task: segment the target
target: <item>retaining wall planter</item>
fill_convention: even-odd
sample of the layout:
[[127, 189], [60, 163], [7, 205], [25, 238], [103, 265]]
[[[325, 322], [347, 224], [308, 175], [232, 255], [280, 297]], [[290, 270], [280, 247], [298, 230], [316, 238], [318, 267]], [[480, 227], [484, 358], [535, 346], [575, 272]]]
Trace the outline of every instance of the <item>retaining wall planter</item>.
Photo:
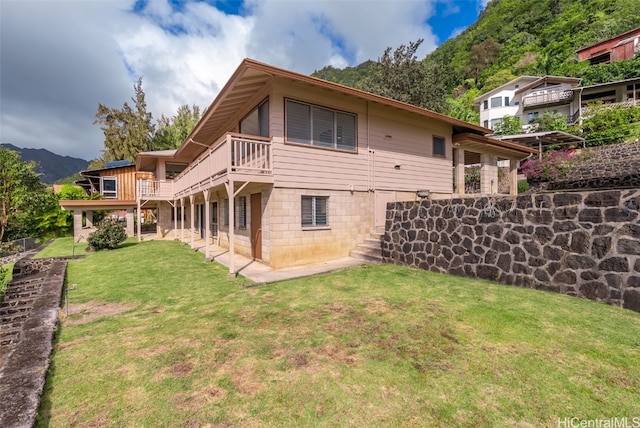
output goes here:
[[382, 243], [383, 261], [439, 272], [497, 281], [508, 284], [557, 292], [573, 296], [588, 298], [640, 312], [640, 188], [626, 190], [592, 191], [571, 193], [531, 194], [513, 197], [505, 196], [395, 203], [388, 205], [385, 232]]

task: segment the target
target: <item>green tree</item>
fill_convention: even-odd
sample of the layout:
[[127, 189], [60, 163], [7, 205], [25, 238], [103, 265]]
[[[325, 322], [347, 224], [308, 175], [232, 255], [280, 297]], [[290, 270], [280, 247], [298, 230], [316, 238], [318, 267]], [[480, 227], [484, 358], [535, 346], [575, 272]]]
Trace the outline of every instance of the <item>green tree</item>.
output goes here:
[[473, 46], [472, 46], [470, 50], [468, 63], [465, 69], [466, 74], [474, 78], [475, 84], [478, 85], [479, 78], [481, 74], [487, 67], [496, 62], [498, 53], [500, 52], [501, 45], [492, 38], [489, 38]]
[[559, 113], [551, 113], [547, 111], [541, 116], [532, 120], [530, 123], [537, 124], [536, 132], [553, 131], [565, 131], [568, 129], [565, 117]]
[[135, 95], [132, 99], [134, 106], [132, 108], [126, 101], [121, 109], [109, 108], [99, 103], [94, 124], [99, 124], [105, 135], [103, 157], [103, 161], [126, 160], [134, 161], [137, 153], [152, 150], [152, 140], [155, 128], [152, 122], [152, 114], [147, 109], [144, 92], [142, 88], [142, 78], [139, 78], [134, 87]]
[[424, 64], [417, 60], [415, 53], [424, 40], [420, 39], [407, 45], [402, 45], [392, 52], [392, 48], [388, 47], [381, 58], [371, 66], [371, 74], [360, 83], [359, 89], [418, 106], [442, 112], [446, 106], [444, 85], [440, 83], [446, 78], [443, 68], [436, 63]]
[[0, 241], [18, 238], [31, 234], [37, 230], [38, 217], [53, 207], [55, 203], [55, 199], [50, 188], [40, 182], [39, 176], [35, 171], [37, 165], [33, 162], [23, 162], [17, 152], [8, 149], [0, 148]]
[[158, 119], [158, 128], [153, 138], [153, 150], [158, 150], [175, 149], [179, 146], [194, 128], [200, 119], [201, 115], [199, 106], [194, 105], [192, 108], [187, 105], [182, 105], [177, 109], [177, 114], [170, 118], [163, 115]]
[[521, 121], [519, 117], [507, 115], [502, 118], [502, 120], [495, 125], [495, 134], [500, 135], [513, 135], [522, 133], [522, 126]]

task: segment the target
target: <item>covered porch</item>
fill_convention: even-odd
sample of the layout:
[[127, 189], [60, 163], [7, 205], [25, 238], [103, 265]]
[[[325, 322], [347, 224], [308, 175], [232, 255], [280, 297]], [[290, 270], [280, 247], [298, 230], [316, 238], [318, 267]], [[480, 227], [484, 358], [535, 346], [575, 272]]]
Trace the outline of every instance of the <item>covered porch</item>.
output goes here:
[[[520, 161], [537, 154], [539, 150], [519, 144], [471, 133], [463, 133], [452, 136], [453, 147], [454, 185], [453, 194], [457, 196], [473, 193], [488, 195], [500, 193], [507, 193], [513, 195], [518, 194], [518, 165]], [[475, 165], [479, 172], [479, 182], [477, 188], [471, 189], [466, 185], [470, 165]], [[505, 163], [508, 173], [501, 179], [499, 172], [499, 163]], [[504, 186], [500, 186], [502, 181], [506, 182]]]
[[136, 205], [136, 201], [132, 201], [110, 200], [106, 199], [104, 200], [63, 200], [59, 201], [61, 208], [73, 212], [73, 232], [74, 242], [86, 242], [89, 235], [97, 229], [97, 225], [94, 222], [94, 212], [101, 211], [113, 212], [120, 211], [126, 212], [124, 218], [122, 219], [125, 223], [125, 229], [128, 236], [134, 236], [135, 232], [134, 221], [135, 221], [134, 212]]

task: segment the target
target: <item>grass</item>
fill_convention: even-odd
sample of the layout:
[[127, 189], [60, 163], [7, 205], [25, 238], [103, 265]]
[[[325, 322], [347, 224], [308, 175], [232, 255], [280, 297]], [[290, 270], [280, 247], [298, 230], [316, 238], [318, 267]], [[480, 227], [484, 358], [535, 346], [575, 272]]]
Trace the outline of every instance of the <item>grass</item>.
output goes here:
[[[388, 265], [358, 267], [344, 271], [258, 287], [246, 287], [248, 280], [227, 278], [224, 266], [204, 262], [202, 256], [175, 242], [146, 241], [139, 244], [131, 242], [114, 251], [94, 253], [68, 264], [67, 284], [77, 284], [78, 290], [68, 292], [72, 308], [85, 303], [83, 313], [71, 312], [58, 331], [51, 368], [39, 414], [38, 426], [188, 427], [217, 426], [399, 426], [521, 427], [558, 426], [558, 418], [578, 417], [583, 420], [640, 416], [640, 313], [565, 296]], [[90, 320], [91, 308], [116, 308], [124, 312]]]

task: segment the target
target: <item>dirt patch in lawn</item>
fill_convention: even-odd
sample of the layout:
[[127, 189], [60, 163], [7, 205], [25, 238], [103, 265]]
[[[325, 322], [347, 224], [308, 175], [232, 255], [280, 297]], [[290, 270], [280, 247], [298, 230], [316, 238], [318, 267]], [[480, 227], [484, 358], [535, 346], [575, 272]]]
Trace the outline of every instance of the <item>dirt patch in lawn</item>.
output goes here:
[[78, 325], [88, 323], [100, 318], [116, 315], [130, 310], [134, 309], [136, 305], [124, 305], [115, 303], [97, 302], [91, 302], [76, 304], [69, 304], [68, 309], [68, 316], [63, 309], [61, 310], [59, 315], [61, 322], [65, 325]]

